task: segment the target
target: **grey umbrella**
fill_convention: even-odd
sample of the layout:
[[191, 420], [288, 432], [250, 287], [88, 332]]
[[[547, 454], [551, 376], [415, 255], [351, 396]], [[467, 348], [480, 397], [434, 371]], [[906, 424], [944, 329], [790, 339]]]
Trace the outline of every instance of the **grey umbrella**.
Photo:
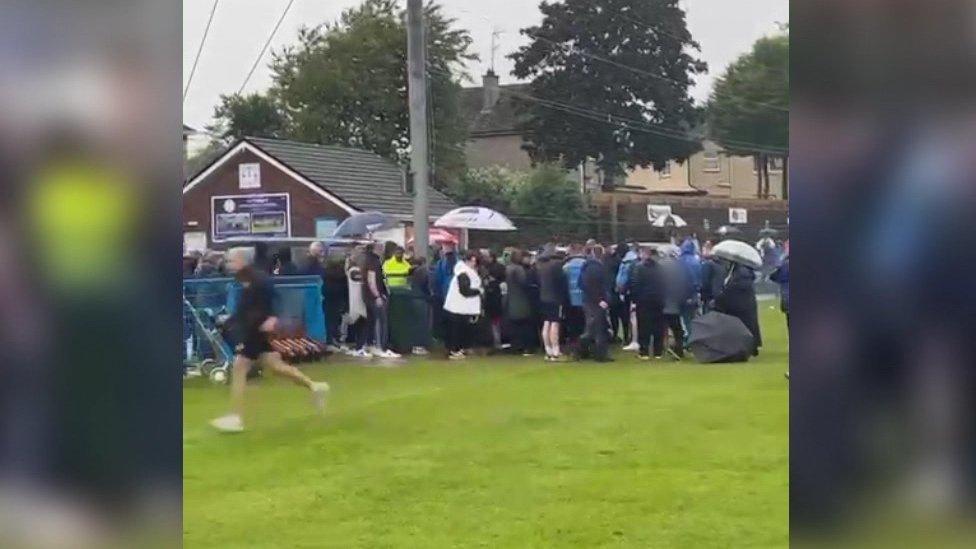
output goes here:
[[364, 236], [379, 231], [391, 229], [397, 226], [397, 220], [386, 214], [374, 211], [372, 212], [366, 212], [352, 215], [346, 219], [338, 226], [333, 234], [333, 238]]
[[754, 342], [753, 335], [739, 318], [716, 312], [711, 312], [695, 319], [692, 323], [691, 334], [689, 345], [691, 351], [700, 363], [746, 362], [752, 354]]

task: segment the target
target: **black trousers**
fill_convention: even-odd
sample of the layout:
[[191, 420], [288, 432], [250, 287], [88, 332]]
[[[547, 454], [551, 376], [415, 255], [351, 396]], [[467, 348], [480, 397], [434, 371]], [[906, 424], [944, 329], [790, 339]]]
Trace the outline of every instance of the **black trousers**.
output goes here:
[[585, 323], [585, 327], [584, 332], [580, 339], [580, 351], [581, 355], [589, 354], [596, 359], [604, 359], [608, 357], [608, 351], [609, 343], [608, 338], [607, 311], [597, 304], [590, 304], [584, 303], [583, 308]]
[[475, 325], [472, 323], [473, 319], [471, 316], [455, 314], [444, 311], [448, 324], [448, 330], [447, 347], [450, 352], [459, 352], [471, 346], [472, 342], [472, 333]]
[[523, 319], [509, 319], [508, 324], [510, 343], [514, 352], [528, 352], [535, 349], [539, 331], [536, 327], [536, 319], [534, 316]]
[[653, 352], [656, 357], [662, 356], [665, 331], [665, 324], [663, 310], [663, 304], [651, 302], [637, 302], [636, 308], [638, 331], [639, 354], [647, 357], [650, 344], [653, 339]]
[[610, 312], [611, 324], [611, 333], [614, 338], [620, 333], [622, 341], [626, 343], [630, 342], [632, 336], [631, 331], [630, 314], [631, 300], [625, 297], [620, 299], [618, 303], [613, 306]]
[[[684, 357], [684, 331], [680, 314], [666, 314], [664, 317], [666, 327], [670, 329], [674, 340], [673, 351], [680, 357]], [[662, 336], [662, 346], [664, 339]]]

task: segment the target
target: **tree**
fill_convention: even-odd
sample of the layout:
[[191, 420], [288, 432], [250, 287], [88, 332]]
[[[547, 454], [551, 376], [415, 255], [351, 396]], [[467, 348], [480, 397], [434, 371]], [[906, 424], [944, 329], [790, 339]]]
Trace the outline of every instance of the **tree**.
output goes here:
[[519, 183], [526, 175], [500, 167], [487, 167], [467, 170], [462, 176], [450, 182], [444, 191], [459, 204], [466, 206], [481, 206], [504, 212], [511, 211], [513, 194]]
[[246, 96], [236, 95], [221, 95], [220, 103], [214, 110], [214, 123], [206, 129], [219, 137], [226, 142], [247, 136], [273, 138], [284, 137], [287, 122], [285, 117], [274, 100], [268, 96], [255, 93]]
[[568, 179], [564, 171], [559, 165], [548, 164], [535, 167], [517, 186], [512, 193], [512, 213], [520, 225], [528, 224], [540, 226], [550, 235], [568, 236], [584, 233], [590, 229], [588, 225], [588, 214], [577, 184]]
[[757, 166], [757, 197], [766, 198], [770, 195], [768, 168], [770, 158], [779, 157], [783, 159], [783, 197], [788, 199], [789, 95], [789, 34], [783, 34], [762, 38], [755, 43], [750, 52], [739, 57], [715, 83], [709, 102], [707, 119], [710, 136], [732, 154], [754, 156]]
[[[270, 93], [288, 117], [288, 133], [291, 138], [303, 141], [365, 148], [395, 161], [405, 161], [409, 152], [409, 118], [406, 61], [406, 28], [403, 14], [396, 0], [365, 0], [361, 6], [344, 11], [336, 23], [300, 30], [298, 44], [276, 54], [272, 66], [274, 84]], [[454, 76], [453, 68], [477, 57], [469, 52], [472, 40], [467, 31], [453, 28], [455, 21], [445, 16], [439, 6], [433, 2], [424, 7], [427, 33], [432, 150], [436, 184], [441, 185], [460, 174], [464, 166], [463, 146], [466, 138], [466, 130], [459, 104], [460, 80]]]
[[543, 2], [539, 5], [544, 17], [542, 24], [521, 31], [533, 41], [510, 56], [515, 62], [514, 76], [532, 79], [528, 96], [517, 96], [525, 116], [520, 126], [528, 153], [536, 162], [559, 162], [570, 169], [589, 159], [595, 159], [609, 185], [628, 168], [654, 166], [662, 169], [668, 160], [686, 158], [701, 148], [699, 142], [688, 135], [698, 123], [698, 114], [688, 93], [694, 75], [705, 72], [707, 66], [695, 56], [700, 47], [691, 37], [678, 0], [568, 0], [558, 3]]

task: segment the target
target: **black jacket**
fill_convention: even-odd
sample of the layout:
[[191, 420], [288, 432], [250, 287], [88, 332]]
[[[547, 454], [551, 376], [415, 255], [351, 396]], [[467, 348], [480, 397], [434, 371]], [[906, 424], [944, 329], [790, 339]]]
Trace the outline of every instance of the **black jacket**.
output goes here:
[[270, 280], [264, 273], [249, 267], [252, 272], [248, 273], [249, 282], [244, 285], [236, 308], [230, 320], [230, 324], [235, 330], [239, 341], [242, 341], [259, 333], [260, 326], [267, 318], [273, 315], [274, 287]]
[[602, 301], [608, 301], [608, 290], [609, 278], [607, 270], [604, 264], [594, 259], [588, 259], [584, 265], [582, 270], [580, 283], [583, 294], [583, 303], [593, 305], [598, 304]]
[[755, 288], [755, 270], [740, 264], [734, 264], [732, 270], [720, 292], [715, 298], [715, 310], [739, 318], [754, 336], [755, 345], [757, 349], [762, 346], [762, 342], [758, 316], [758, 309]]
[[643, 304], [658, 305], [663, 306], [665, 294], [664, 279], [659, 266], [652, 258], [635, 264], [628, 281], [628, 291], [633, 301]]
[[555, 257], [542, 257], [537, 266], [539, 280], [540, 294], [540, 301], [544, 303], [560, 305], [566, 305], [568, 294], [568, 286], [566, 277], [563, 271], [563, 262]]

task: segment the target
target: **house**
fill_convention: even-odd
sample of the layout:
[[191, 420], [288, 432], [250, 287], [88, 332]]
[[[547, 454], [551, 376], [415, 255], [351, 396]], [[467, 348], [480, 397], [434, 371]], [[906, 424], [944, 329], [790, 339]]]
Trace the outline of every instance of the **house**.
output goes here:
[[[523, 140], [517, 128], [518, 116], [516, 105], [519, 96], [529, 94], [528, 84], [500, 85], [498, 75], [490, 72], [483, 76], [482, 87], [465, 88], [462, 92], [462, 110], [469, 128], [469, 140], [465, 151], [469, 167], [503, 166], [512, 169], [529, 169], [532, 164], [528, 153], [522, 148]], [[623, 184], [616, 187], [620, 192], [659, 193], [670, 195], [703, 195], [720, 198], [756, 198], [757, 173], [754, 157], [729, 155], [716, 143], [706, 140], [702, 150], [683, 162], [672, 161], [661, 171], [648, 167], [629, 171]], [[783, 159], [770, 159], [770, 199], [783, 197]], [[594, 178], [592, 166], [587, 166], [587, 176]]]
[[[236, 142], [210, 164], [191, 177], [184, 187], [182, 204], [184, 243], [193, 242], [193, 248], [225, 246], [236, 239], [267, 240], [328, 238], [342, 221], [352, 214], [367, 211], [380, 211], [400, 219], [403, 225], [398, 234], [388, 237], [395, 241], [408, 240], [413, 216], [413, 200], [406, 188], [406, 171], [394, 163], [368, 151], [342, 147], [249, 137]], [[429, 214], [433, 220], [456, 207], [452, 201], [435, 189], [429, 189]]]
[[[753, 157], [730, 155], [714, 142], [706, 140], [702, 143], [703, 149], [684, 161], [671, 161], [660, 171], [652, 167], [630, 170], [623, 182], [610, 191], [601, 191], [600, 175], [591, 162], [586, 164], [582, 176], [578, 170], [568, 171], [568, 177], [580, 181], [580, 187], [588, 193], [589, 203], [598, 210], [602, 219], [610, 220], [612, 239], [627, 236], [654, 237], [642, 224], [649, 223], [649, 207], [666, 206], [686, 219], [692, 230], [705, 234], [725, 224], [739, 224], [748, 232], [757, 232], [768, 224], [785, 232], [788, 228], [788, 202], [778, 199], [783, 196], [783, 165], [781, 159], [770, 159], [770, 200], [757, 198], [757, 175]], [[532, 163], [518, 128], [518, 97], [531, 93], [527, 84], [500, 85], [498, 76], [490, 72], [483, 77], [482, 87], [465, 88], [462, 93], [462, 109], [469, 128], [469, 137], [466, 152], [469, 168], [502, 166], [512, 169], [530, 169]]]

